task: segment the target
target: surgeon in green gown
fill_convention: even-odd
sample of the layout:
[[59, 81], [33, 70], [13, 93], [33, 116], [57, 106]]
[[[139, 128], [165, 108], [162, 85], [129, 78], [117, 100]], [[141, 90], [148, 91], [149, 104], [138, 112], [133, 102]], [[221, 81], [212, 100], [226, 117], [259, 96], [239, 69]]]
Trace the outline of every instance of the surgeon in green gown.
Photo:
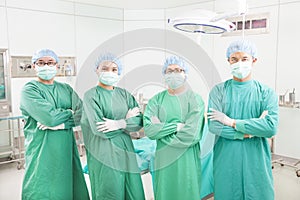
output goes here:
[[93, 200], [145, 200], [143, 187], [139, 168], [138, 167], [133, 145], [129, 132], [134, 132], [139, 131], [142, 127], [142, 116], [138, 104], [135, 99], [127, 90], [114, 86], [118, 82], [122, 69], [122, 65], [119, 59], [111, 53], [107, 53], [99, 56], [96, 62], [96, 72], [99, 78], [98, 85], [92, 88], [85, 93], [83, 102], [84, 108], [81, 123], [84, 139], [85, 146], [87, 150], [87, 160]]
[[144, 127], [145, 133], [151, 140], [156, 140], [157, 144], [154, 161], [154, 194], [155, 200], [193, 200], [200, 199], [201, 183], [201, 174], [200, 141], [204, 125], [204, 111], [205, 107], [202, 98], [188, 87], [186, 83], [188, 68], [183, 59], [176, 56], [172, 56], [166, 59], [162, 72], [166, 83], [169, 88], [157, 94], [149, 100], [144, 113]]
[[43, 199], [60, 200], [76, 200], [88, 200], [89, 196], [82, 170], [78, 152], [72, 128], [79, 124], [82, 111], [82, 103], [79, 97], [68, 84], [58, 82], [54, 80], [57, 70], [58, 57], [52, 50], [46, 49], [42, 49], [34, 54], [32, 58], [33, 67], [37, 75], [37, 80], [33, 80], [25, 84], [21, 93], [20, 108], [25, 119], [24, 133], [25, 135], [25, 172], [22, 189], [22, 200], [39, 200]]
[[210, 91], [209, 98], [209, 111], [208, 115], [210, 132], [216, 135], [216, 143], [214, 147], [214, 200], [274, 200], [274, 192], [272, 172], [270, 147], [268, 139], [276, 134], [278, 122], [278, 103], [277, 96], [274, 90], [263, 84], [258, 81], [252, 79], [252, 69], [253, 65], [257, 60], [257, 51], [255, 45], [251, 42], [247, 40], [238, 40], [231, 43], [227, 50], [227, 56], [233, 78], [217, 85]]

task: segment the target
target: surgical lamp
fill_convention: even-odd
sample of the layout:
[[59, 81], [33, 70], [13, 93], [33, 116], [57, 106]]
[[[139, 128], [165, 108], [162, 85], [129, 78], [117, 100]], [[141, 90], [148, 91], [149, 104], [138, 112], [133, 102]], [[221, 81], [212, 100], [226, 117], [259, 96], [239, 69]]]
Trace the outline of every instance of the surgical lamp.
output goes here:
[[247, 9], [246, 0], [239, 0], [239, 7], [237, 12], [227, 13], [221, 14], [217, 14], [211, 11], [200, 9], [196, 9], [186, 13], [173, 19], [168, 19], [168, 23], [177, 29], [182, 31], [194, 33], [215, 34], [219, 34], [232, 31], [235, 29], [236, 25], [226, 19], [226, 18], [241, 15], [245, 16], [246, 11]]

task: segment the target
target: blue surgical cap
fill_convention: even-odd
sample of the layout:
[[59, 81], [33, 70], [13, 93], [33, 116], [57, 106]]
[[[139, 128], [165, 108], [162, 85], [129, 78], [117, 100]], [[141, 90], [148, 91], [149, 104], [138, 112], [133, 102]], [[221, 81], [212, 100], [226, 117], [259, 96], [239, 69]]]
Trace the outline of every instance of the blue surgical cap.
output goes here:
[[242, 52], [246, 53], [250, 55], [254, 58], [257, 58], [257, 50], [255, 44], [247, 40], [239, 40], [232, 42], [227, 49], [226, 55], [228, 59], [230, 56], [230, 55], [236, 52]]
[[165, 74], [165, 72], [168, 66], [171, 65], [177, 65], [181, 67], [185, 72], [186, 74], [188, 71], [188, 66], [187, 66], [182, 58], [175, 56], [170, 56], [170, 57], [166, 59], [164, 65], [162, 69], [162, 73]]
[[51, 57], [55, 59], [57, 63], [59, 62], [59, 58], [58, 57], [55, 53], [55, 52], [49, 49], [42, 49], [38, 51], [33, 55], [32, 59], [32, 63], [34, 63], [39, 59], [43, 57]]
[[121, 62], [120, 59], [119, 59], [114, 55], [110, 53], [106, 53], [101, 55], [100, 55], [97, 60], [95, 64], [95, 70], [97, 70], [97, 69], [102, 62], [106, 61], [110, 61], [114, 63], [118, 66], [118, 75], [120, 75], [122, 71], [123, 67]]

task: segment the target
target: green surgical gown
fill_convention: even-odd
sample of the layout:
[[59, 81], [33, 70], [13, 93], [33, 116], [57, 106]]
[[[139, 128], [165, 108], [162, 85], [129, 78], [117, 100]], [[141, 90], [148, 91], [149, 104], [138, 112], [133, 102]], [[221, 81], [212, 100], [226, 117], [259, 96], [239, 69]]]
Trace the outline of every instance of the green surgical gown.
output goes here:
[[[269, 138], [275, 135], [277, 129], [278, 119], [278, 103], [277, 96], [273, 90], [257, 81], [253, 80], [245, 82], [238, 82], [234, 80], [229, 80], [215, 86], [211, 91], [209, 95], [209, 108], [213, 108], [222, 112], [231, 118], [236, 119], [236, 128], [225, 126], [216, 121], [209, 121], [209, 129], [211, 133], [216, 134], [216, 143], [214, 147], [214, 195], [216, 200], [274, 200], [273, 178], [272, 176], [270, 147], [268, 141]], [[264, 118], [259, 118], [264, 110], [268, 110], [268, 115]], [[251, 138], [244, 138], [244, 134], [249, 134], [255, 136]]]
[[[149, 101], [144, 114], [144, 127], [145, 133], [151, 140], [156, 140], [157, 144], [154, 161], [154, 195], [156, 200], [191, 200], [200, 199], [201, 183], [201, 164], [200, 141], [202, 134], [204, 123], [204, 103], [201, 97], [190, 90], [178, 95], [172, 95], [166, 90], [152, 97]], [[177, 132], [177, 123], [183, 123], [186, 125]], [[157, 117], [161, 123], [152, 123], [152, 117]]]
[[137, 102], [131, 94], [124, 89], [116, 87], [112, 90], [107, 90], [99, 86], [97, 86], [85, 92], [83, 103], [83, 115], [81, 121], [81, 125], [83, 133], [85, 146], [87, 151], [87, 160], [93, 200], [141, 200], [145, 199], [141, 177], [136, 158], [132, 141], [129, 133], [139, 131], [142, 127], [142, 115], [126, 119], [126, 129], [113, 131], [105, 133], [98, 131], [96, 123], [101, 121], [105, 118], [116, 120], [125, 119], [128, 110], [138, 106]]
[[[63, 83], [55, 82], [49, 85], [36, 81], [31, 81], [24, 86], [21, 93], [20, 108], [25, 119], [24, 133], [25, 137], [25, 172], [22, 189], [22, 200], [39, 200], [43, 199], [60, 200], [73, 199], [84, 200], [89, 199], [89, 196], [85, 181], [73, 132], [73, 128], [76, 122], [79, 124], [81, 113], [81, 100], [69, 85]], [[50, 127], [53, 127], [63, 123], [65, 124], [65, 129], [61, 130], [40, 130], [37, 126], [37, 122]], [[73, 115], [70, 109], [75, 112]]]

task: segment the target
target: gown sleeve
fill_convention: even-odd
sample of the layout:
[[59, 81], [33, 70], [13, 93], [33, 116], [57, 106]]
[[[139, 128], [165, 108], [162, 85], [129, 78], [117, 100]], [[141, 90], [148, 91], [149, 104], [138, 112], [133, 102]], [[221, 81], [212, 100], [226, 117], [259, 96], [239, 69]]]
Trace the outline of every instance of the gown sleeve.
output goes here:
[[144, 126], [146, 135], [151, 139], [155, 139], [174, 147], [183, 148], [191, 146], [199, 142], [201, 138], [204, 122], [204, 105], [203, 100], [199, 97], [191, 97], [187, 103], [189, 104], [189, 110], [186, 117], [185, 116], [184, 126], [180, 131], [176, 131], [177, 127], [177, 123], [155, 123], [157, 124], [151, 122], [151, 116], [158, 116], [158, 111], [159, 107], [158, 103], [155, 98], [151, 99], [148, 104], [144, 115]]
[[176, 134], [170, 134], [160, 139], [163, 143], [167, 144], [167, 145], [179, 148], [184, 148], [195, 145], [196, 144], [200, 141], [202, 136], [204, 125], [204, 107], [205, 109], [204, 103], [201, 97], [197, 95], [189, 97], [189, 110], [185, 119], [183, 128], [176, 132]]
[[155, 96], [151, 99], [150, 99], [147, 105], [145, 110], [143, 119], [144, 121], [144, 127], [145, 133], [150, 139], [155, 140], [160, 139], [168, 135], [174, 134], [176, 132], [177, 124], [178, 123], [167, 123], [163, 122], [157, 123], [152, 123], [151, 118], [155, 116], [157, 117], [158, 115], [160, 106], [158, 104], [158, 98], [159, 97]]
[[249, 134], [253, 136], [262, 137], [271, 137], [275, 135], [276, 133], [277, 128], [278, 124], [278, 99], [276, 94], [273, 90], [269, 89], [266, 89], [263, 94], [261, 101], [263, 105], [263, 110], [269, 111], [268, 112], [268, 114], [263, 118], [254, 118], [250, 119], [236, 120], [236, 130], [245, 134]]
[[[237, 130], [232, 127], [226, 126], [221, 123], [218, 121], [214, 121], [208, 120], [208, 125], [209, 131], [213, 134], [229, 139], [233, 140], [238, 139], [242, 140], [244, 137], [244, 133], [241, 132]], [[212, 108], [221, 112], [224, 112], [222, 108], [223, 102], [223, 97], [225, 90], [222, 85], [220, 86], [215, 86], [211, 91], [209, 95], [208, 110], [209, 112], [210, 108]]]
[[65, 128], [71, 128], [77, 126], [79, 126], [82, 114], [82, 101], [78, 95], [73, 89], [71, 86], [67, 85], [69, 92], [70, 90], [71, 101], [71, 105], [72, 103], [70, 110], [71, 108], [74, 113], [73, 116], [67, 121], [65, 123]]
[[99, 96], [98, 95], [96, 90], [94, 89], [91, 90], [85, 93], [83, 100], [83, 106], [84, 114], [81, 120], [81, 126], [86, 127], [88, 127], [89, 131], [93, 134], [99, 136], [103, 138], [110, 138], [110, 133], [106, 133], [106, 134], [102, 132], [97, 130], [97, 126], [96, 123], [102, 121], [103, 116], [103, 112], [100, 105], [99, 104], [100, 102], [95, 97]]
[[[127, 134], [125, 133], [138, 130], [142, 127], [141, 120], [141, 116], [134, 117], [126, 120], [126, 128], [112, 131], [105, 133], [97, 130], [97, 122], [102, 122], [105, 117], [113, 120], [117, 120], [125, 118], [126, 114], [125, 112], [119, 113], [115, 116], [106, 117], [105, 112], [102, 108], [106, 109], [110, 109], [110, 105], [101, 105], [106, 103], [101, 100], [101, 96], [106, 95], [98, 93], [96, 88], [94, 88], [86, 92], [84, 96], [83, 103], [84, 114], [81, 120], [81, 124], [82, 128], [87, 129], [93, 134], [100, 137], [105, 138], [112, 138], [120, 134]], [[126, 106], [126, 112], [128, 107], [128, 106], [132, 105], [132, 108], [139, 105], [134, 101], [134, 97], [129, 94], [129, 95], [120, 90], [118, 90], [117, 95], [113, 98], [127, 98], [125, 102], [129, 105], [126, 105], [117, 105], [120, 106]]]
[[24, 87], [21, 93], [21, 97], [20, 108], [22, 110], [23, 114], [30, 116], [35, 120], [40, 123], [47, 126], [52, 127], [59, 125], [66, 122], [71, 116], [72, 118], [72, 111], [69, 109], [56, 108], [43, 97], [41, 91], [35, 84], [29, 83], [24, 86]]
[[[143, 126], [143, 116], [141, 113], [140, 115], [126, 119], [125, 118], [126, 124], [126, 128], [123, 130], [126, 132], [135, 132], [140, 130]], [[139, 107], [139, 106], [134, 97], [130, 93], [126, 91], [127, 95], [128, 109], [133, 109], [135, 107]]]

